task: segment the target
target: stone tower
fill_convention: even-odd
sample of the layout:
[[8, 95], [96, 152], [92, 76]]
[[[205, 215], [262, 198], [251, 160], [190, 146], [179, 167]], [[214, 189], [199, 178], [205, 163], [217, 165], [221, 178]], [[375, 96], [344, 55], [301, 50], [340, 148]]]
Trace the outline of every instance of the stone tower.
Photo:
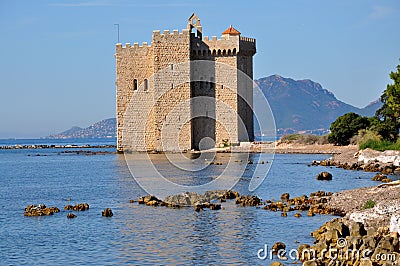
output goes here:
[[255, 38], [241, 37], [241, 33], [231, 26], [223, 32], [221, 38], [202, 36], [202, 27], [196, 13], [188, 19], [187, 28], [179, 32], [175, 29], [172, 33], [166, 30], [162, 33], [158, 30], [153, 32], [151, 45], [144, 43], [140, 46], [136, 42], [132, 47], [128, 42], [124, 47], [119, 42], [116, 47], [117, 127], [117, 151], [182, 151], [194, 149], [200, 150], [228, 144], [237, 144], [242, 141], [253, 141], [254, 137], [252, 102], [253, 104], [253, 56], [256, 52]]

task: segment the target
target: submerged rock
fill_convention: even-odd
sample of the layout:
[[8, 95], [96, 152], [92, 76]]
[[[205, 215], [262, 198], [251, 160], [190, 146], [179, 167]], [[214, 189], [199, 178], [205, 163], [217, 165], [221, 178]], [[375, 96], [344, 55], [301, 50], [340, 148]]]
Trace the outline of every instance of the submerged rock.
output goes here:
[[277, 242], [275, 243], [274, 243], [271, 249], [272, 253], [273, 254], [275, 255], [279, 252], [277, 251], [284, 250], [286, 249], [286, 245], [282, 242]]
[[322, 180], [327, 181], [332, 180], [332, 174], [328, 173], [330, 172], [323, 171], [325, 172], [322, 172], [316, 176], [317, 181], [318, 180]]
[[80, 204], [76, 204], [73, 208], [73, 210], [78, 211], [85, 211], [89, 209], [89, 204], [85, 203], [78, 203]]
[[280, 262], [276, 261], [274, 262], [273, 262], [269, 265], [272, 266], [284, 266], [284, 264]]
[[239, 197], [239, 193], [235, 191], [229, 190], [210, 190], [212, 191], [207, 191], [202, 195], [198, 193], [194, 192], [187, 192], [175, 195], [171, 195], [166, 197], [163, 201], [169, 206], [193, 206], [197, 205], [211, 202], [215, 200], [219, 200], [220, 202], [224, 202], [229, 199], [234, 199]]
[[138, 203], [140, 204], [144, 204], [148, 206], [164, 206], [166, 205], [165, 202], [164, 202], [156, 197], [151, 195], [146, 195], [148, 196], [140, 197], [139, 196]]
[[64, 205], [64, 210], [73, 210], [74, 208], [74, 206], [72, 205], [66, 205], [65, 207]]
[[61, 211], [56, 207], [46, 207], [46, 205], [42, 204], [38, 204], [40, 205], [29, 205], [25, 208], [24, 215], [25, 216], [43, 216], [52, 215], [55, 213], [57, 213]]
[[102, 216], [107, 217], [112, 217], [113, 215], [113, 213], [111, 209], [109, 208], [107, 208], [102, 211]]
[[374, 181], [378, 181], [386, 183], [392, 182], [392, 180], [386, 176], [382, 174], [377, 173], [371, 180]]
[[67, 218], [70, 219], [76, 218], [78, 216], [75, 214], [70, 212], [70, 213], [67, 214]]
[[285, 193], [283, 194], [282, 194], [280, 198], [281, 198], [282, 201], [288, 201], [290, 198], [290, 194], [289, 193]]
[[238, 197], [235, 202], [236, 204], [240, 204], [242, 206], [255, 206], [262, 205], [262, 200], [256, 196], [252, 195], [245, 196], [241, 195], [243, 196]]

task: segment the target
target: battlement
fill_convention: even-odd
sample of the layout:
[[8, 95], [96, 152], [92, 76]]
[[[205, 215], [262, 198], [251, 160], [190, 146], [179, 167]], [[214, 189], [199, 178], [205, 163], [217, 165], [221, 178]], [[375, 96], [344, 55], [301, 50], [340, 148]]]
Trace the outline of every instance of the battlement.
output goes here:
[[135, 42], [132, 47], [131, 43], [126, 43], [124, 47], [122, 44], [123, 43], [117, 43], [116, 46], [116, 50], [117, 52], [121, 52], [125, 50], [125, 49], [128, 50], [132, 51], [133, 50], [146, 50], [150, 48], [151, 48], [151, 44], [150, 46], [147, 42], [142, 42], [142, 45], [139, 45], [139, 43]]
[[248, 42], [255, 43], [255, 39], [254, 38], [244, 37], [240, 36], [240, 41]]
[[170, 30], [164, 30], [162, 34], [160, 30], [154, 30], [153, 33], [153, 38], [156, 37], [162, 37], [170, 35], [175, 36], [183, 35], [187, 35], [189, 32], [189, 30], [187, 29], [183, 29], [180, 33], [179, 30], [174, 29], [172, 33], [171, 34]]

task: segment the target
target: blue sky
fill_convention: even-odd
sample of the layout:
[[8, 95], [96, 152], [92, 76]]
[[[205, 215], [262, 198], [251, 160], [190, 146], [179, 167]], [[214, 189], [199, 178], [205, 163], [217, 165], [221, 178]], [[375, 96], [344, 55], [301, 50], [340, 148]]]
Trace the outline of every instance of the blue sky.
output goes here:
[[152, 30], [181, 29], [186, 28], [187, 18], [195, 11], [200, 18], [205, 36], [219, 35], [231, 24], [245, 36], [257, 38], [257, 53], [254, 59], [254, 77], [258, 78], [275, 74], [296, 79], [312, 79], [331, 91], [342, 101], [361, 107], [378, 98], [390, 80], [388, 76], [400, 62], [400, 35], [398, 31], [400, 23], [400, 1], [343, 0], [327, 1], [319, 0], [239, 1], [151, 1], [97, 0], [69, 1], [65, 0], [35, 1], [1, 0], [0, 5], [0, 74], [1, 101], [0, 106], [0, 138], [22, 138], [39, 137], [65, 130], [75, 125], [85, 127], [99, 120], [115, 116], [115, 44], [118, 38], [115, 23], [120, 23], [120, 39], [122, 43], [151, 42]]

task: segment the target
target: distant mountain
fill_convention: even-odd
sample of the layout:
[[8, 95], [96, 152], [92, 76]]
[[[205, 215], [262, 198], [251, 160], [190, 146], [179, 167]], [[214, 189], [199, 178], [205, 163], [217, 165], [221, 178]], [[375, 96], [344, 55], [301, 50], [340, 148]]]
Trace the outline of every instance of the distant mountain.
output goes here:
[[106, 119], [96, 123], [86, 128], [74, 127], [61, 133], [55, 135], [51, 135], [45, 138], [55, 139], [59, 139], [80, 138], [116, 138], [116, 118], [109, 118], [111, 119]]
[[276, 126], [279, 132], [283, 133], [287, 132], [290, 133], [300, 131], [318, 131], [322, 132], [326, 131], [330, 128], [330, 124], [338, 117], [348, 112], [354, 112], [364, 116], [373, 116], [375, 112], [381, 105], [380, 101], [376, 101], [361, 109], [345, 103], [337, 99], [332, 92], [325, 89], [319, 84], [310, 80], [294, 80], [289, 78], [285, 78], [278, 75], [273, 75], [268, 77], [255, 80], [268, 101], [274, 115]]
[[365, 107], [360, 110], [362, 110], [362, 114], [366, 116], [371, 116], [375, 115], [376, 110], [377, 110], [382, 107], [382, 103], [380, 99], [380, 98], [372, 102]]
[[[303, 132], [322, 134], [328, 131], [332, 122], [338, 117], [348, 112], [354, 112], [364, 116], [373, 116], [378, 108], [382, 105], [379, 99], [362, 108], [358, 108], [337, 99], [333, 93], [325, 89], [319, 84], [310, 80], [295, 80], [277, 75], [273, 75], [268, 77], [255, 80], [262, 92], [268, 100], [274, 116], [277, 130], [279, 135], [290, 133]], [[68, 130], [58, 134], [49, 136], [46, 138], [111, 138], [116, 137], [116, 118], [110, 118], [96, 123], [86, 128], [74, 127]], [[255, 127], [256, 135], [260, 135], [260, 133]]]

